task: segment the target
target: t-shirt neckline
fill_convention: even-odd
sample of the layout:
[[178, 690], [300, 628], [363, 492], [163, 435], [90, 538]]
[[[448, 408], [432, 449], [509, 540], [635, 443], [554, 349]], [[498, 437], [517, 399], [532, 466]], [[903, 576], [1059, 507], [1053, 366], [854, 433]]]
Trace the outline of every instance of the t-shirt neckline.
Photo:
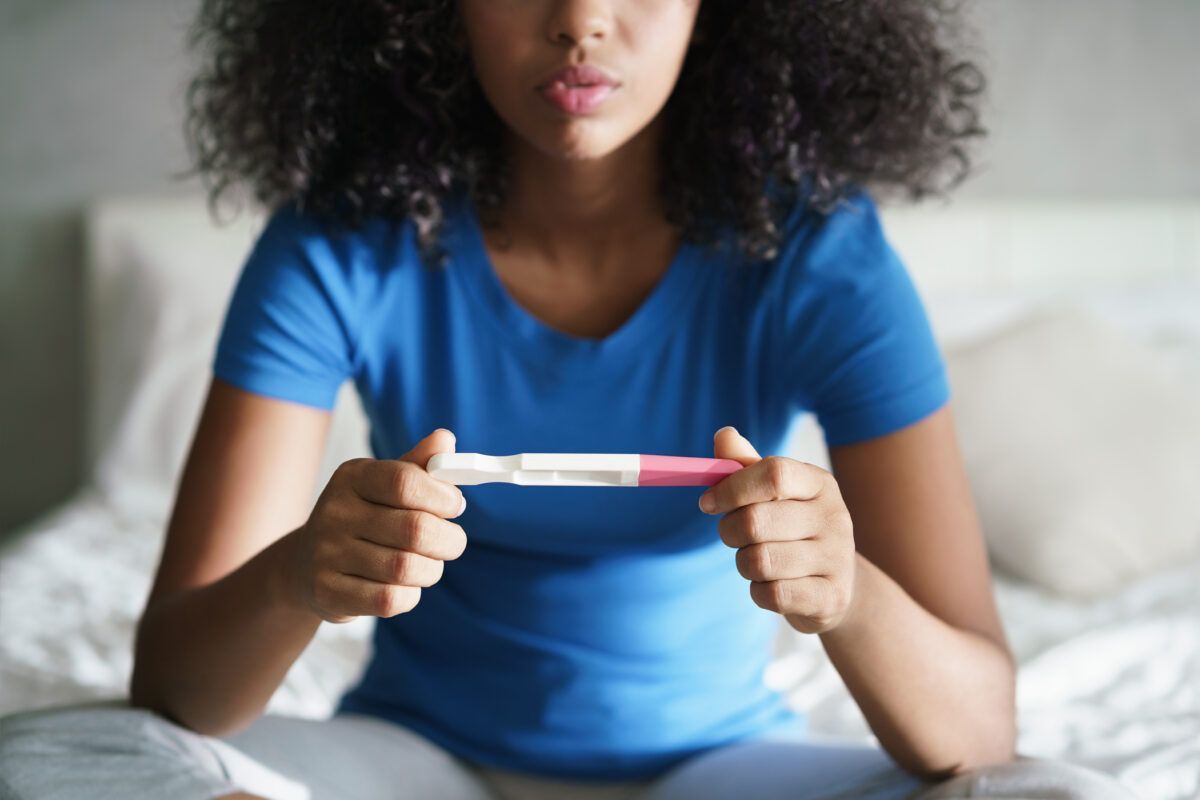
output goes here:
[[484, 314], [497, 325], [502, 339], [542, 360], [550, 358], [561, 368], [590, 365], [636, 350], [655, 334], [665, 334], [673, 314], [700, 284], [699, 246], [686, 240], [682, 240], [663, 275], [631, 316], [616, 330], [602, 338], [579, 337], [551, 327], [519, 304], [500, 280], [486, 250], [480, 221], [467, 192], [459, 191], [452, 198], [453, 213], [449, 215], [452, 263], [450, 269], [461, 264], [461, 274], [468, 291], [480, 305]]

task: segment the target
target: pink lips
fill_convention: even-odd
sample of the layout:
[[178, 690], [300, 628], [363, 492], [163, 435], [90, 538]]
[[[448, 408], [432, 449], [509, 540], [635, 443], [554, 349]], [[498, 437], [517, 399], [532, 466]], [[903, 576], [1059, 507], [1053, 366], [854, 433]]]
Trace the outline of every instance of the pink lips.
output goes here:
[[605, 71], [592, 65], [570, 65], [555, 72], [539, 85], [538, 91], [549, 103], [565, 113], [574, 114], [586, 114], [598, 107], [620, 84]]

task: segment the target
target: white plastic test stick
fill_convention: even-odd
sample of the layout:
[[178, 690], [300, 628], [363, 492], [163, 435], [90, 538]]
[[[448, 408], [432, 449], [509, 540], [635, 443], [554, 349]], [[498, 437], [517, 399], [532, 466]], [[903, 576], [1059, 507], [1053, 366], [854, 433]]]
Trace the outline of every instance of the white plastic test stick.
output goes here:
[[712, 485], [743, 466], [739, 462], [729, 459], [634, 454], [590, 453], [521, 453], [503, 456], [466, 452], [434, 454], [425, 467], [433, 477], [459, 486], [495, 482], [524, 485], [583, 486], [698, 486]]

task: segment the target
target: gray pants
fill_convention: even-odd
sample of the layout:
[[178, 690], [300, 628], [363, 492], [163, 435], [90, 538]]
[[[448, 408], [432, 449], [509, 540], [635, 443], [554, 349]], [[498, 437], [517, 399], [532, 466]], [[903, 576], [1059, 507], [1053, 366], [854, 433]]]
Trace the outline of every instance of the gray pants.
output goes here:
[[835, 800], [943, 800], [947, 798], [1072, 798], [1092, 800], [1137, 800], [1134, 794], [1104, 773], [1062, 762], [1027, 759], [973, 771], [938, 784], [925, 783], [899, 769], [880, 748], [787, 736], [766, 737], [718, 748], [692, 758], [648, 781], [578, 782], [543, 778], [464, 761], [409, 729], [370, 716], [347, 714], [320, 721], [266, 713], [241, 732], [221, 739], [197, 734], [147, 710], [129, 707], [127, 700], [112, 700], [24, 712], [0, 718], [0, 800], [130, 800], [136, 798], [209, 800], [242, 790], [274, 800], [542, 800], [565, 798], [572, 800]]

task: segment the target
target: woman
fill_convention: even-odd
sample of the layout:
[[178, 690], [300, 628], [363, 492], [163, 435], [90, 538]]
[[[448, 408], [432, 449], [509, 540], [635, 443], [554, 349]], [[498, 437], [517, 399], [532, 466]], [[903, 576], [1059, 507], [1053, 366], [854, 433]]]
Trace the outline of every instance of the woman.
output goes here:
[[[488, 0], [327, 3], [208, 0], [195, 30], [210, 55], [191, 92], [190, 141], [215, 193], [244, 182], [273, 213], [233, 293], [213, 364], [214, 377], [182, 478], [159, 570], [139, 626], [130, 701], [9, 717], [1, 734], [5, 798], [88, 796], [422, 798], [436, 797], [863, 798], [989, 796], [1127, 798], [1107, 777], [1074, 766], [1016, 759], [1013, 661], [993, 602], [986, 555], [955, 440], [944, 367], [918, 295], [883, 234], [870, 190], [927, 195], [963, 179], [982, 76], [941, 41], [953, 32], [954, 12], [926, 2], [690, 2], [686, 0]], [[428, 458], [458, 445], [480, 452], [629, 452], [718, 456], [745, 466], [701, 496], [686, 487], [635, 491], [486, 484], [463, 490], [428, 475]], [[820, 640], [879, 740], [879, 748], [822, 742], [762, 679], [779, 618]], [[377, 616], [371, 662], [328, 721], [262, 714], [268, 700], [320, 625]], [[311, 510], [305, 507], [339, 385], [354, 379], [372, 426], [372, 456], [342, 463]], [[799, 412], [813, 412], [825, 431], [833, 472], [775, 454]]]

